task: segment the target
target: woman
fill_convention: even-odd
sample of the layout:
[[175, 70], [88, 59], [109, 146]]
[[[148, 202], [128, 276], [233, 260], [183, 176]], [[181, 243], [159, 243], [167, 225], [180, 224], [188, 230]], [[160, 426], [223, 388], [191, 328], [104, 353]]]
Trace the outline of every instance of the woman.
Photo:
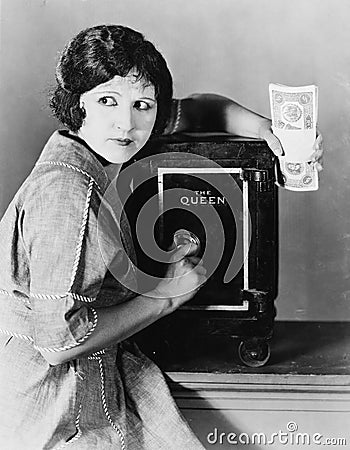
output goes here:
[[[203, 108], [218, 118], [212, 127], [245, 136], [264, 137], [277, 154], [282, 149], [270, 130], [270, 121], [251, 112], [221, 96], [201, 95], [179, 102], [172, 102], [172, 79], [163, 57], [141, 34], [126, 27], [112, 25], [89, 28], [78, 34], [63, 51], [56, 73], [57, 87], [51, 101], [52, 110], [68, 130], [55, 132], [50, 138], [32, 172], [15, 195], [0, 224], [2, 263], [0, 273], [1, 330], [0, 437], [1, 446], [8, 449], [60, 449], [66, 447], [81, 449], [203, 449], [180, 414], [157, 367], [127, 341], [128, 337], [173, 311], [193, 297], [205, 280], [205, 270], [195, 256], [196, 247], [193, 243], [180, 248], [172, 255], [167, 275], [153, 291], [137, 296], [133, 264], [133, 250], [127, 223], [117, 196], [106, 196], [108, 185], [118, 174], [122, 164], [130, 160], [152, 136], [162, 133], [168, 122], [168, 132], [192, 126], [196, 129], [209, 129], [208, 114], [203, 114]], [[175, 113], [169, 122], [171, 107]]]

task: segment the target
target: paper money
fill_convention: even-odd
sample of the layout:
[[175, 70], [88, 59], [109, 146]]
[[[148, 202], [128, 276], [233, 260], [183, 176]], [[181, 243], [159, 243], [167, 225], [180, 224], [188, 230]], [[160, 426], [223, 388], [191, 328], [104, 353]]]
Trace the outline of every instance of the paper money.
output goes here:
[[272, 124], [272, 131], [279, 139], [282, 145], [284, 152], [284, 156], [279, 158], [279, 168], [281, 173], [278, 178], [279, 184], [287, 189], [297, 191], [310, 191], [318, 189], [318, 173], [313, 163], [309, 162], [314, 151], [313, 147], [316, 137], [316, 129], [318, 110], [318, 89], [315, 85], [295, 87], [291, 87], [278, 84], [270, 83], [269, 90]]
[[279, 158], [279, 165], [275, 167], [277, 172], [276, 174], [277, 184], [285, 189], [293, 191], [313, 191], [317, 190], [319, 185], [318, 180], [318, 172], [313, 162], [308, 161], [306, 162], [289, 162], [284, 159], [286, 158]]

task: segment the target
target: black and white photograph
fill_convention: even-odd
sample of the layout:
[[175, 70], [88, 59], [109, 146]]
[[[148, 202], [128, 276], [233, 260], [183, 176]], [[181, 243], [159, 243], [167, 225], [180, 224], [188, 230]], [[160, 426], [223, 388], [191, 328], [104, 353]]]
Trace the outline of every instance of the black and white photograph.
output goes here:
[[350, 4], [345, 0], [191, 0], [0, 0], [0, 448], [6, 450], [152, 450], [346, 448], [350, 445], [350, 85]]

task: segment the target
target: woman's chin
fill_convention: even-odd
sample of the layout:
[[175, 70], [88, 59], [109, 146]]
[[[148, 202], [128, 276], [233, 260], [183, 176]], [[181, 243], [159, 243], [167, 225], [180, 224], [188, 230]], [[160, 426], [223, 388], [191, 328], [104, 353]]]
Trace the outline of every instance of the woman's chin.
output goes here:
[[110, 157], [105, 157], [106, 160], [113, 164], [123, 164], [129, 161], [132, 157], [132, 155], [124, 155], [122, 156], [117, 156], [119, 157], [114, 156]]
[[136, 146], [134, 145], [133, 145], [129, 147], [124, 147], [118, 148], [108, 149], [102, 156], [110, 162], [116, 164], [122, 164], [128, 162], [138, 151], [138, 149], [134, 147]]

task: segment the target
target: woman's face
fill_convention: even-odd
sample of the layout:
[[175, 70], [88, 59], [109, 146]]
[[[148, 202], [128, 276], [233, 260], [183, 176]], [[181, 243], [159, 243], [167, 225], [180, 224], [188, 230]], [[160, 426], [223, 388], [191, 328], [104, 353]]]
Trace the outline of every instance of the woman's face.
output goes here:
[[156, 120], [157, 110], [157, 104], [154, 86], [145, 83], [142, 79], [137, 81], [134, 73], [124, 77], [116, 76], [111, 80], [97, 86], [91, 90], [82, 94], [80, 98], [80, 106], [85, 108], [86, 116], [78, 134], [94, 151], [112, 163], [122, 164], [127, 161], [141, 149], [149, 138]]

